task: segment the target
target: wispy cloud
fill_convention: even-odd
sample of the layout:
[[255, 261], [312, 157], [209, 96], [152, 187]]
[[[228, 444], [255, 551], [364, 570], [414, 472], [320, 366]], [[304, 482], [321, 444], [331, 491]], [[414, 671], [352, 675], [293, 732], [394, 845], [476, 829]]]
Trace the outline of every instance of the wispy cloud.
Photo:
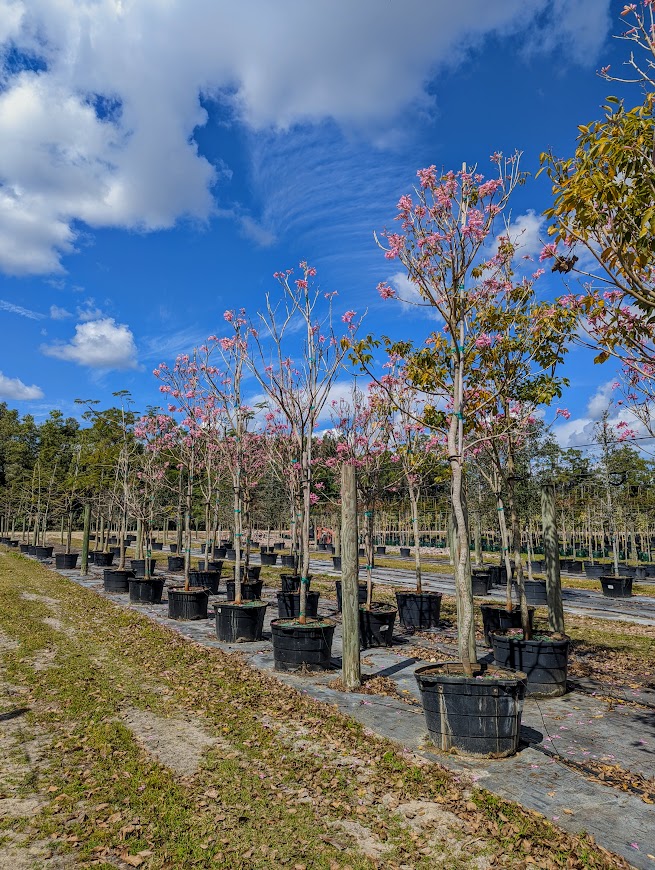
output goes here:
[[30, 401], [43, 398], [44, 394], [40, 387], [34, 385], [28, 386], [23, 381], [18, 378], [11, 378], [6, 376], [0, 371], [0, 398], [22, 401]]
[[43, 319], [44, 315], [34, 311], [4, 300], [0, 300], [0, 310], [6, 311], [23, 317], [35, 320]]

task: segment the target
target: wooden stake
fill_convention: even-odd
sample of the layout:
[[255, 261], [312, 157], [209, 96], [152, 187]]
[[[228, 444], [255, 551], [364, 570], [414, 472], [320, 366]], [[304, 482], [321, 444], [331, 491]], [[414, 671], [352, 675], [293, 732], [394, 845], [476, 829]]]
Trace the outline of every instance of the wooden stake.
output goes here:
[[342, 657], [342, 679], [347, 690], [353, 690], [361, 686], [358, 583], [358, 540], [357, 517], [357, 497], [355, 467], [343, 463], [341, 487], [342, 515], [341, 523], [342, 607], [343, 652]]

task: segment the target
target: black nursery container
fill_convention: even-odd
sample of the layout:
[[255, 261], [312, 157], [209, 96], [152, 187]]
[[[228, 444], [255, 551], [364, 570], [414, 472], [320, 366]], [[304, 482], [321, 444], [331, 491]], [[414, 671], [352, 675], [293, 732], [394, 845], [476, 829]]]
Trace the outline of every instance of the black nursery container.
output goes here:
[[282, 566], [285, 567], [295, 568], [296, 564], [296, 559], [293, 555], [283, 554], [280, 561]]
[[632, 596], [633, 577], [627, 577], [601, 576], [600, 579], [603, 596], [614, 598], [624, 598]]
[[[290, 592], [278, 591], [277, 596], [278, 614], [279, 618], [294, 618], [300, 615], [300, 592]], [[318, 605], [320, 593], [308, 591], [306, 601], [306, 616], [313, 619], [317, 618]]]
[[400, 556], [404, 558], [408, 558], [410, 555], [410, 548], [408, 547], [400, 547]]
[[399, 619], [404, 628], [423, 630], [438, 627], [439, 623], [442, 594], [438, 592], [402, 592], [396, 591], [396, 599]]
[[380, 545], [376, 547], [376, 554], [379, 555], [385, 555], [386, 553], [386, 546], [384, 545]]
[[35, 555], [37, 559], [43, 561], [52, 558], [53, 550], [53, 546], [40, 546], [36, 545], [34, 549], [35, 549], [34, 555]]
[[274, 552], [262, 552], [260, 557], [262, 566], [272, 566], [276, 565], [277, 559], [278, 554]]
[[335, 571], [341, 571], [342, 569], [342, 557], [340, 556], [332, 556], [333, 567]]
[[207, 618], [209, 593], [207, 589], [194, 587], [188, 590], [178, 587], [168, 588], [168, 617], [177, 620], [199, 620]]
[[[241, 592], [242, 600], [247, 601], [253, 601], [261, 599], [261, 594], [264, 581], [258, 580], [256, 581], [242, 581], [241, 586]], [[235, 580], [226, 580], [227, 602], [233, 602], [235, 598]]]
[[608, 567], [607, 565], [597, 564], [592, 565], [588, 564], [585, 567], [585, 573], [587, 578], [592, 579], [599, 579], [604, 576], [606, 572]]
[[218, 640], [228, 643], [255, 642], [262, 639], [264, 620], [267, 606], [266, 602], [253, 601], [237, 605], [232, 602], [223, 603], [214, 606], [215, 616], [216, 633]]
[[545, 581], [532, 580], [534, 581], [524, 580], [525, 588], [526, 600], [529, 605], [540, 606], [547, 606], [547, 594]]
[[184, 556], [172, 555], [168, 557], [168, 570], [171, 572], [176, 572], [184, 570]]
[[[131, 567], [134, 572], [135, 578], [144, 578], [145, 574], [146, 561], [143, 559], [138, 560], [134, 559], [130, 561]], [[156, 559], [150, 559], [150, 572], [151, 578], [155, 571]]]
[[271, 621], [275, 671], [322, 671], [331, 668], [331, 654], [335, 623], [327, 619], [299, 626], [294, 620], [279, 619]]
[[109, 567], [112, 565], [114, 557], [114, 553], [112, 552], [95, 551], [94, 558], [94, 564], [99, 567]]
[[192, 586], [198, 588], [205, 588], [211, 594], [218, 594], [221, 571], [211, 571], [197, 570], [189, 572], [189, 581]]
[[161, 602], [164, 585], [163, 579], [154, 579], [146, 580], [142, 578], [131, 578], [129, 581], [129, 590], [130, 602], [134, 603], [153, 604], [160, 604]]
[[125, 594], [129, 592], [129, 581], [134, 578], [134, 572], [128, 569], [107, 568], [103, 572], [103, 583], [104, 591], [111, 593]]
[[490, 575], [488, 571], [480, 571], [472, 575], [472, 594], [475, 596], [485, 596], [489, 594], [491, 583]]
[[[488, 647], [492, 647], [491, 632], [497, 630], [501, 631], [513, 628], [521, 628], [521, 614], [520, 607], [515, 605], [511, 612], [507, 611], [506, 607], [502, 605], [490, 604], [481, 604], [480, 607], [482, 615], [483, 627], [485, 642]], [[532, 626], [535, 608], [530, 606], [528, 610], [530, 627]]]
[[359, 607], [359, 615], [360, 642], [363, 648], [389, 647], [393, 642], [393, 632], [397, 611], [393, 606], [382, 603], [372, 603], [371, 610], [367, 610], [364, 605]]
[[[299, 574], [281, 574], [280, 577], [282, 585], [282, 592], [299, 592], [301, 577]], [[311, 582], [311, 574], [308, 578], [308, 582], [307, 586], [308, 590]]]
[[24, 554], [28, 554], [29, 552], [30, 545], [21, 543], [19, 545], [19, 549], [20, 553]]
[[170, 552], [173, 553], [177, 553], [178, 549], [178, 545], [175, 543], [173, 543], [169, 545]]
[[495, 662], [502, 667], [519, 670], [527, 674], [527, 696], [539, 698], [557, 697], [566, 693], [569, 638], [555, 639], [545, 632], [530, 640], [524, 640], [522, 634], [506, 633], [496, 631], [491, 633], [491, 638]]
[[[367, 583], [358, 583], [358, 602], [360, 605], [366, 603], [367, 595]], [[337, 605], [337, 612], [341, 612], [342, 608], [342, 582], [339, 580], [335, 581]]]
[[61, 553], [55, 555], [55, 568], [63, 570], [74, 570], [77, 565], [78, 553]]
[[464, 676], [461, 663], [449, 662], [443, 664], [422, 666], [415, 671], [430, 740], [443, 752], [454, 752], [470, 756], [502, 758], [515, 754], [519, 745], [521, 719], [526, 688], [526, 674], [495, 668], [475, 671], [473, 677]]

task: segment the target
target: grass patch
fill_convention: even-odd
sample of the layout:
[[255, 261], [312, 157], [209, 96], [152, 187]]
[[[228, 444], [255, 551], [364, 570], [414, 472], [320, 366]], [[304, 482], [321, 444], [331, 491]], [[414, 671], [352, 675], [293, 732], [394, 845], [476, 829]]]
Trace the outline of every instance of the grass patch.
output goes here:
[[[40, 812], [19, 822], [28, 842], [48, 839], [55, 851], [72, 852], [79, 861], [114, 867], [117, 859], [153, 870], [176, 867], [290, 868], [396, 868], [404, 865], [426, 870], [438, 861], [456, 869], [471, 866], [481, 857], [492, 866], [523, 867], [528, 853], [538, 868], [628, 867], [586, 838], [566, 835], [540, 816], [459, 781], [439, 766], [400, 752], [395, 744], [369, 736], [359, 724], [246, 665], [242, 657], [204, 648], [15, 554], [0, 555], [0, 627], [20, 645], [4, 651], [4, 679], [21, 692], [21, 701], [30, 708], [26, 723], [47, 733], [52, 746], [31, 787], [47, 802]], [[127, 726], [126, 711], [137, 709], [163, 723], [184, 717], [216, 742], [204, 754], [199, 768], [180, 776], [149, 752], [146, 736]], [[415, 800], [443, 810], [448, 829], [414, 828], [403, 820], [402, 806]], [[35, 670], [33, 660], [46, 649], [55, 653], [47, 671]]]

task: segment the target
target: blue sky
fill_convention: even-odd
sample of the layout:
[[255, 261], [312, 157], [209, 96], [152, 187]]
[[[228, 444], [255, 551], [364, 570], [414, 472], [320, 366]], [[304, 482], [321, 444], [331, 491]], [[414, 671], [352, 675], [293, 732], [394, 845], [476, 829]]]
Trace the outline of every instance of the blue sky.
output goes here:
[[[412, 188], [417, 169], [429, 165], [458, 168], [465, 161], [486, 173], [491, 152], [523, 150], [523, 167], [534, 174], [513, 200], [512, 219], [525, 228], [526, 251], [537, 254], [545, 232], [539, 215], [549, 203], [548, 180], [534, 177], [540, 152], [550, 147], [563, 156], [572, 152], [577, 126], [599, 116], [604, 96], [617, 89], [595, 75], [600, 66], [620, 67], [625, 49], [610, 34], [620, 32], [622, 4], [601, 0], [461, 0], [456, 4], [426, 0], [287, 0], [232, 3], [227, 0], [58, 0], [0, 0], [0, 323], [2, 327], [0, 399], [41, 419], [53, 407], [77, 414], [74, 398], [95, 398], [108, 406], [113, 390], [130, 389], [140, 410], [160, 400], [152, 369], [214, 333], [222, 334], [224, 309], [243, 306], [255, 316], [266, 291], [276, 291], [272, 273], [305, 259], [318, 268], [322, 289], [339, 291], [338, 308], [367, 311], [366, 330], [423, 339], [427, 331], [424, 317], [380, 300], [374, 287], [400, 270], [376, 248], [372, 233], [392, 224], [398, 197]], [[572, 384], [562, 403], [574, 417], [559, 430], [563, 443], [583, 442], [607, 395], [612, 369], [594, 367], [587, 351], [572, 350], [565, 368]], [[548, 276], [544, 294], [562, 292], [561, 279]]]

